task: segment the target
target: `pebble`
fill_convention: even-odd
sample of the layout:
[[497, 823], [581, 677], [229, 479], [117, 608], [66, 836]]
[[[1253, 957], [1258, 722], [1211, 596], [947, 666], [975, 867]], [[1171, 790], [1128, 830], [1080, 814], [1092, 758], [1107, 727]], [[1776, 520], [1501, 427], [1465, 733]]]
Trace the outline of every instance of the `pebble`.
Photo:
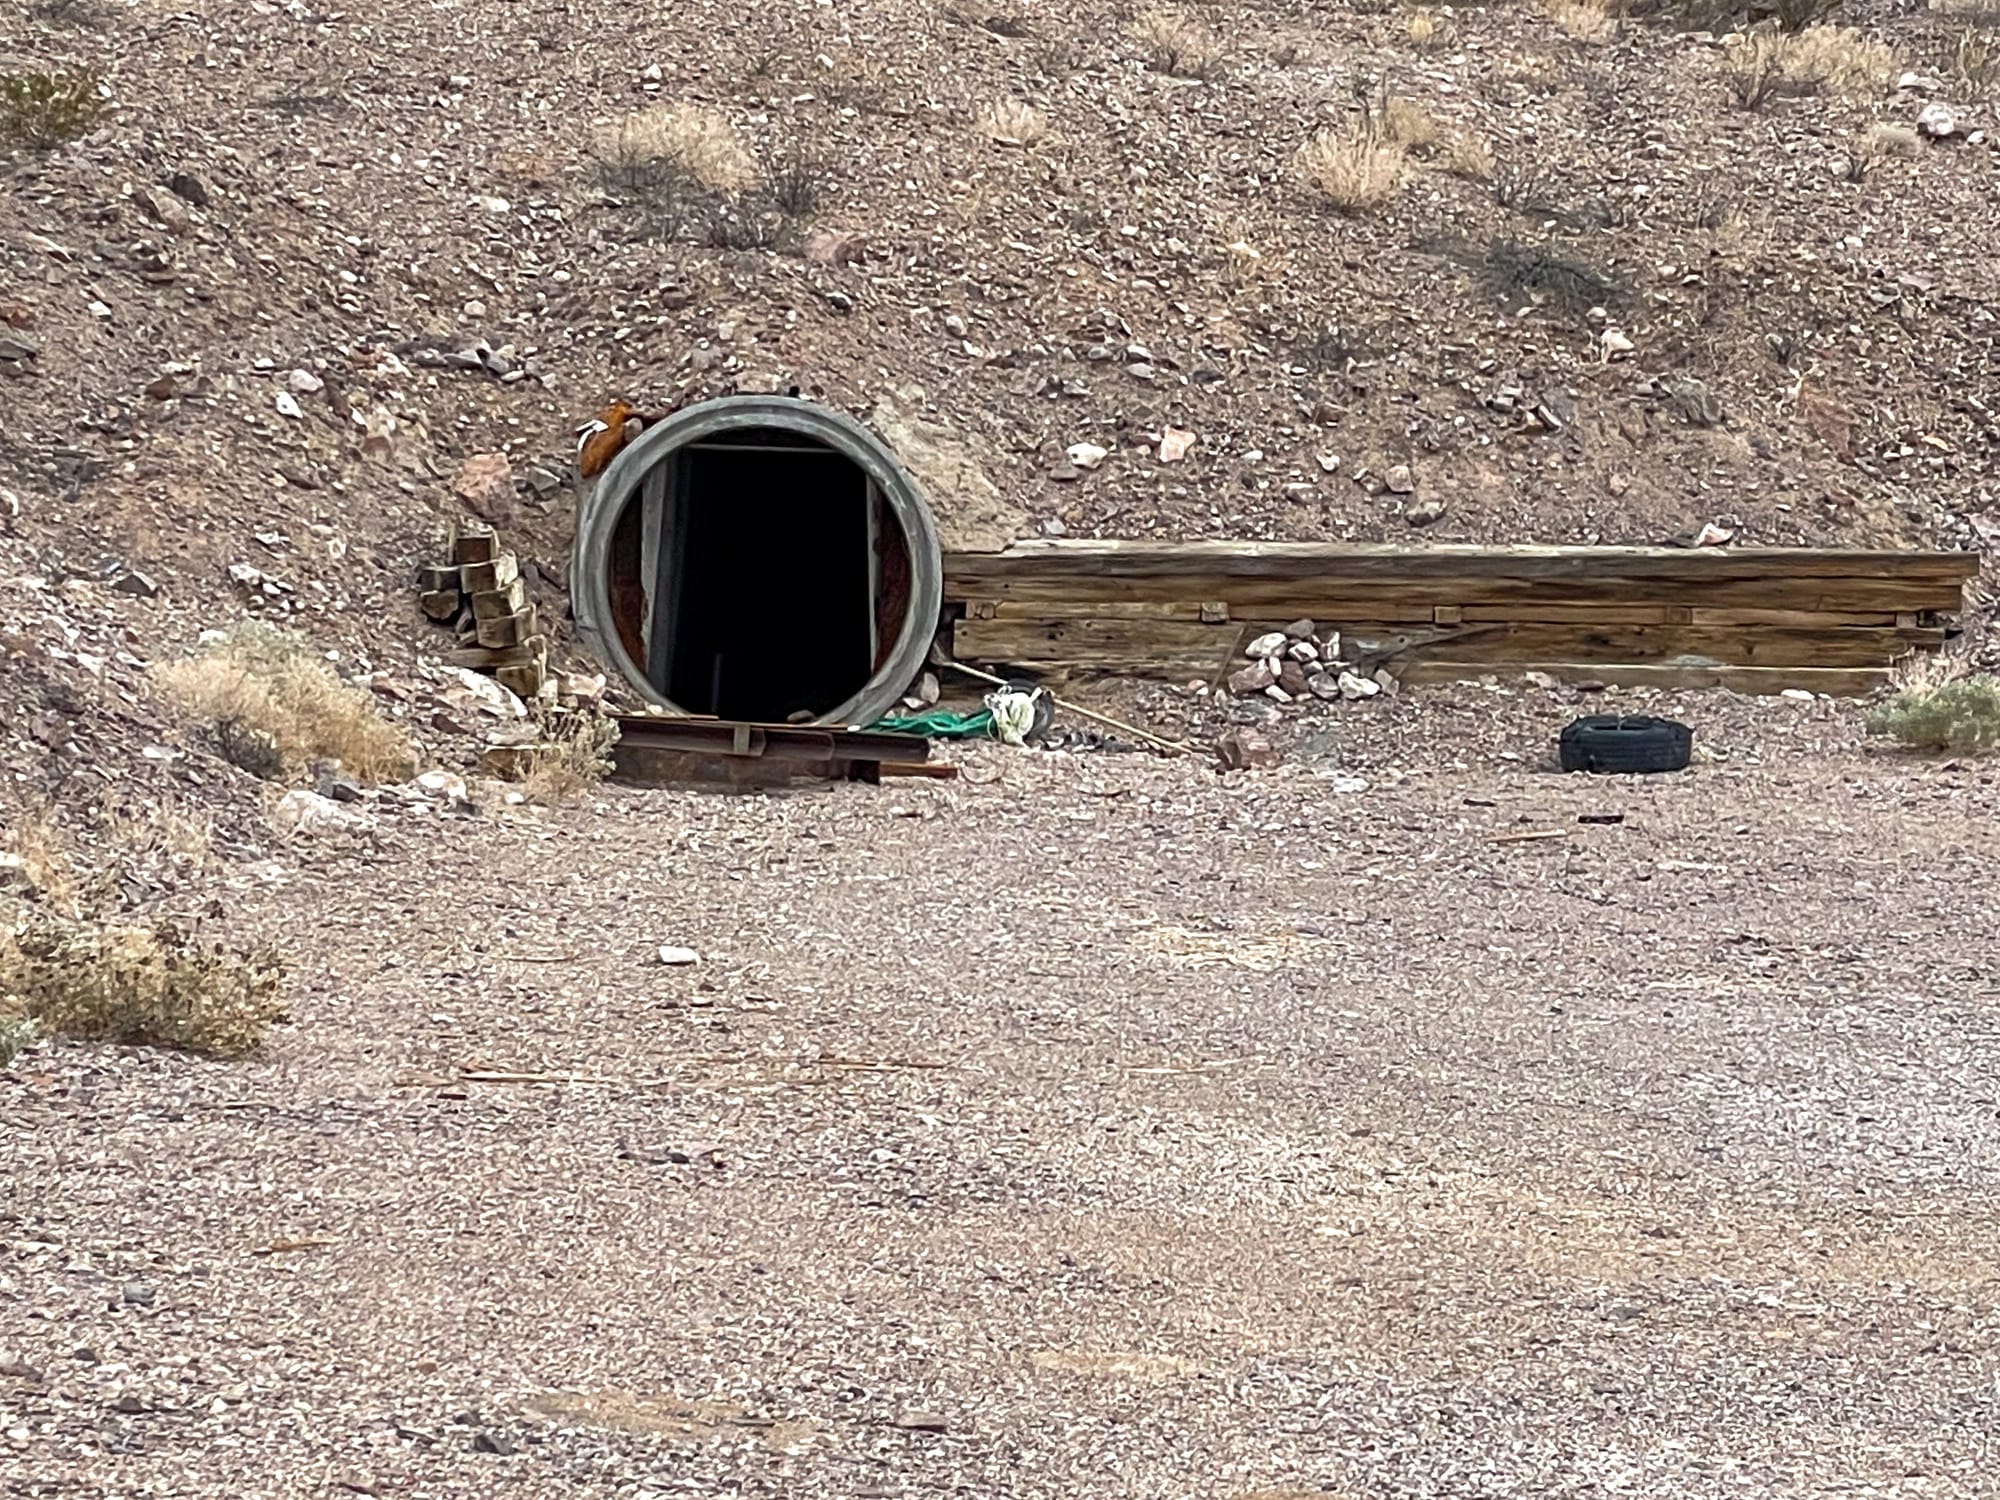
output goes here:
[[1240, 728], [1227, 731], [1217, 743], [1217, 750], [1225, 769], [1267, 769], [1279, 765], [1281, 757], [1268, 738], [1254, 729]]
[[127, 1305], [150, 1306], [156, 1302], [156, 1292], [152, 1287], [142, 1281], [129, 1281], [122, 1286], [122, 1299]]
[[699, 952], [690, 948], [668, 945], [662, 945], [658, 951], [658, 961], [662, 966], [678, 967], [694, 965], [700, 962]]
[[1341, 697], [1351, 700], [1357, 700], [1375, 696], [1382, 691], [1380, 684], [1371, 678], [1361, 676], [1352, 672], [1343, 672], [1338, 675], [1337, 684]]
[[1108, 455], [1108, 450], [1100, 446], [1087, 442], [1077, 442], [1068, 447], [1066, 454], [1069, 463], [1079, 470], [1092, 470], [1102, 464]]
[[1396, 465], [1389, 469], [1385, 477], [1386, 486], [1392, 494], [1406, 495], [1414, 492], [1414, 482], [1410, 468], [1406, 465]]
[[1273, 631], [1255, 638], [1245, 649], [1244, 654], [1253, 660], [1276, 656], [1285, 650], [1290, 643], [1291, 637], [1284, 631]]
[[1332, 673], [1321, 671], [1312, 674], [1308, 680], [1309, 690], [1313, 696], [1325, 700], [1334, 700], [1342, 697], [1338, 676]]
[[1413, 503], [1404, 510], [1404, 518], [1406, 523], [1414, 527], [1422, 527], [1430, 525], [1441, 519], [1446, 513], [1445, 501], [1435, 498], [1428, 498]]
[[1232, 693], [1243, 696], [1259, 693], [1275, 684], [1277, 675], [1267, 658], [1260, 658], [1250, 665], [1232, 674], [1229, 679], [1229, 687]]

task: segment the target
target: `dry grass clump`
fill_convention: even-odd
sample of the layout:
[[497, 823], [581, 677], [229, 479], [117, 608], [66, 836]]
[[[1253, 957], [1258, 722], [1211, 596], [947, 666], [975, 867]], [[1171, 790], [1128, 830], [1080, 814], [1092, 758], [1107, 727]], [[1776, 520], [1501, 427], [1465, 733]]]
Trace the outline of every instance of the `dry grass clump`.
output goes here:
[[1896, 675], [1894, 696], [1870, 711], [1865, 722], [1869, 733], [1891, 737], [1914, 749], [1969, 754], [2000, 750], [2000, 681], [1992, 676], [1969, 672], [1962, 658], [1940, 655], [1914, 656]]
[[0, 147], [48, 151], [86, 134], [103, 115], [105, 108], [98, 74], [89, 70], [0, 74]]
[[637, 176], [672, 168], [702, 188], [719, 195], [742, 191], [755, 180], [755, 166], [727, 119], [713, 108], [696, 104], [666, 103], [635, 112], [600, 131], [594, 146], [599, 164], [613, 172]]
[[1580, 41], [1593, 42], [1602, 41], [1616, 30], [1617, 22], [1608, 0], [1545, 0], [1546, 11], [1552, 21], [1569, 36]]
[[555, 805], [576, 798], [602, 782], [612, 769], [611, 752], [619, 737], [616, 721], [597, 713], [577, 712], [550, 716], [543, 721], [538, 742], [529, 750], [521, 780], [522, 791], [530, 800], [545, 805]]
[[1821, 90], [1845, 97], [1868, 98], [1880, 95], [1894, 77], [1898, 66], [1894, 51], [1885, 44], [1870, 40], [1852, 28], [1818, 25], [1808, 27], [1791, 38], [1784, 65], [1792, 82], [1803, 90]]
[[1220, 72], [1223, 49], [1204, 25], [1179, 11], [1156, 9], [1141, 13], [1133, 24], [1133, 34], [1147, 50], [1147, 65], [1154, 71], [1180, 77], [1210, 79]]
[[1316, 195], [1341, 213], [1362, 214], [1377, 211], [1393, 200], [1400, 188], [1407, 156], [1406, 148], [1373, 122], [1350, 123], [1321, 130], [1299, 150], [1295, 163], [1302, 182]]
[[1976, 27], [1968, 27], [1956, 39], [1950, 61], [1950, 73], [1975, 94], [1982, 97], [1992, 93], [2000, 78], [2000, 34]]
[[1377, 129], [1387, 140], [1413, 153], [1424, 153], [1439, 144], [1441, 132], [1433, 118], [1419, 105], [1407, 99], [1391, 96], [1382, 102], [1375, 114]]
[[1492, 150], [1483, 138], [1469, 133], [1453, 132], [1444, 141], [1440, 154], [1441, 164], [1450, 175], [1476, 182], [1489, 183], [1494, 181], [1497, 168]]
[[1729, 48], [1724, 59], [1725, 80], [1735, 104], [1746, 111], [1759, 112], [1772, 100], [1788, 90], [1788, 61], [1792, 39], [1767, 33], [1758, 33]]
[[1892, 157], [1912, 155], [1920, 149], [1921, 139], [1915, 130], [1908, 127], [1878, 122], [1870, 126], [1857, 141], [1849, 158], [1847, 175], [1850, 181], [1861, 182], [1879, 165]]
[[241, 1057], [256, 1051], [269, 1025], [282, 1016], [282, 965], [274, 949], [233, 950], [204, 942], [171, 922], [145, 926], [92, 922], [39, 912], [26, 915], [0, 934], [0, 1018], [17, 1037], [25, 1027], [87, 1040], [166, 1047], [220, 1057]]
[[987, 104], [979, 112], [976, 123], [980, 133], [999, 144], [1024, 147], [1033, 146], [1047, 135], [1047, 120], [1041, 111], [1023, 101], [1009, 98]]
[[1411, 11], [1406, 18], [1406, 32], [1412, 44], [1423, 51], [1446, 46], [1455, 32], [1450, 20], [1429, 9], [1420, 8]]
[[231, 762], [270, 778], [299, 775], [317, 761], [335, 759], [350, 774], [367, 782], [398, 779], [409, 774], [415, 760], [405, 731], [379, 717], [371, 693], [340, 679], [305, 639], [292, 632], [249, 621], [219, 634], [194, 656], [157, 669], [162, 688], [187, 711], [205, 721]]

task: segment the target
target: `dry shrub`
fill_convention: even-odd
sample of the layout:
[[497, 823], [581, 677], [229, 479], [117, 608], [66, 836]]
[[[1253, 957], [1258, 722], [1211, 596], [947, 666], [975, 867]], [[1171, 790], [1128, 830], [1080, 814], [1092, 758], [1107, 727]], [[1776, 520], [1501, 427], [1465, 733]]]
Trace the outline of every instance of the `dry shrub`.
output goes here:
[[1440, 138], [1440, 130], [1434, 120], [1420, 105], [1401, 97], [1388, 97], [1377, 111], [1380, 133], [1389, 141], [1413, 153], [1423, 153], [1436, 146]]
[[1597, 42], [1611, 35], [1617, 24], [1607, 0], [1546, 0], [1547, 13], [1552, 21], [1569, 36], [1580, 41]]
[[1850, 181], [1861, 182], [1881, 163], [1893, 157], [1911, 155], [1921, 147], [1921, 139], [1915, 130], [1908, 127], [1878, 122], [1870, 126], [1857, 141], [1849, 159], [1847, 176]]
[[1950, 62], [1950, 72], [1977, 95], [1984, 96], [1991, 93], [2000, 81], [2000, 34], [1974, 27], [1967, 27], [1956, 40]]
[[1034, 145], [1047, 135], [1047, 123], [1042, 111], [1022, 101], [1010, 98], [990, 103], [982, 108], [977, 117], [977, 128], [981, 134], [1000, 144], [1025, 147]]
[[39, 1038], [40, 1029], [29, 1017], [0, 1014], [0, 1072], [12, 1067], [21, 1051]]
[[1939, 655], [1920, 655], [1906, 662], [1896, 673], [1894, 697], [1870, 710], [1865, 723], [1870, 733], [1891, 737], [1914, 749], [1971, 754], [2000, 750], [2000, 681], [1991, 676], [1969, 674], [1962, 658]]
[[713, 108], [697, 104], [667, 103], [636, 112], [601, 131], [594, 146], [598, 162], [612, 172], [639, 177], [665, 169], [675, 169], [694, 184], [715, 194], [740, 192], [755, 179], [755, 167], [728, 120]]
[[1790, 44], [1788, 39], [1761, 32], [1728, 48], [1724, 61], [1725, 79], [1734, 102], [1745, 111], [1760, 112], [1773, 99], [1786, 90], [1787, 78], [1786, 62]]
[[1449, 174], [1476, 182], [1490, 183], [1495, 179], [1496, 163], [1491, 149], [1484, 139], [1469, 133], [1454, 132], [1445, 139], [1441, 154], [1442, 165]]
[[1306, 186], [1340, 213], [1361, 214], [1379, 210], [1393, 200], [1400, 187], [1407, 154], [1404, 147], [1374, 125], [1350, 123], [1321, 130], [1297, 152], [1297, 170]]
[[196, 656], [158, 668], [160, 684], [184, 709], [205, 721], [233, 762], [262, 774], [297, 776], [321, 760], [337, 760], [349, 774], [365, 781], [393, 780], [408, 775], [415, 760], [405, 731], [379, 717], [370, 692], [340, 679], [308, 643], [296, 633], [249, 621], [217, 635]]
[[18, 147], [34, 150], [51, 150], [86, 134], [105, 113], [99, 75], [89, 70], [0, 75], [0, 148]]
[[1220, 70], [1223, 51], [1211, 33], [1199, 22], [1179, 12], [1170, 10], [1149, 10], [1138, 16], [1133, 27], [1135, 37], [1147, 49], [1147, 64], [1154, 71], [1187, 78], [1212, 79]]
[[234, 950], [203, 942], [186, 930], [167, 922], [148, 927], [97, 923], [34, 912], [0, 934], [0, 1017], [16, 1029], [22, 1024], [84, 1040], [167, 1047], [221, 1057], [241, 1057], [256, 1051], [268, 1026], [282, 1016], [282, 965], [273, 949]]
[[1783, 70], [1792, 88], [1800, 92], [1823, 91], [1844, 97], [1867, 98], [1878, 97], [1893, 78], [1897, 68], [1896, 56], [1887, 45], [1868, 39], [1849, 27], [1810, 26], [1789, 39], [1782, 51]]
[[612, 769], [611, 752], [619, 737], [616, 721], [594, 712], [577, 712], [550, 716], [543, 721], [538, 741], [528, 754], [520, 784], [528, 799], [548, 806], [574, 799], [601, 783]]
[[1434, 11], [1420, 8], [1410, 12], [1406, 19], [1406, 29], [1410, 42], [1419, 49], [1428, 50], [1447, 45], [1454, 33], [1451, 22]]

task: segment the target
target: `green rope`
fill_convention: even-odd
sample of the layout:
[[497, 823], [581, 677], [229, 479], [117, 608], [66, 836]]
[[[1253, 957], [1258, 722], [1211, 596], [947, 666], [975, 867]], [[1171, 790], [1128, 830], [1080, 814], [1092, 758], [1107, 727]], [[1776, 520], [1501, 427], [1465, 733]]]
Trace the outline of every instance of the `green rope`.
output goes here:
[[917, 714], [885, 717], [867, 726], [872, 731], [913, 734], [936, 739], [966, 739], [992, 736], [993, 715], [990, 709], [983, 708], [970, 714], [934, 709]]

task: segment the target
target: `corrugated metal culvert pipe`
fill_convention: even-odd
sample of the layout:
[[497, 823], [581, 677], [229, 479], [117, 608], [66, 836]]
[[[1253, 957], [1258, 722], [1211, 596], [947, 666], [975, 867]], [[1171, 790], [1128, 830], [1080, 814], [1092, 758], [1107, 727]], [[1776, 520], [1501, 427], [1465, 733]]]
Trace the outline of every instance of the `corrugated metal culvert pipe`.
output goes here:
[[624, 448], [580, 503], [569, 584], [579, 632], [646, 701], [669, 711], [741, 720], [856, 725], [872, 722], [891, 710], [922, 669], [943, 600], [940, 549], [933, 517], [916, 484], [872, 432], [842, 413], [794, 397], [746, 396], [719, 399], [685, 409], [648, 428]]

